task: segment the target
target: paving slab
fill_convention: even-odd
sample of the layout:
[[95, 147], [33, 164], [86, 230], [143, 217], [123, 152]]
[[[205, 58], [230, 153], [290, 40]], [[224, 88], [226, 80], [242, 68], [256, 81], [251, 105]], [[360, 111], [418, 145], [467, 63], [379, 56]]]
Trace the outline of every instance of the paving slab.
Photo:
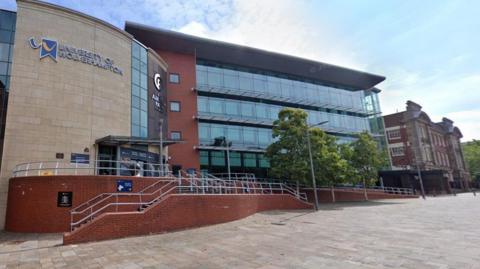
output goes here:
[[430, 197], [426, 200], [418, 199], [390, 200], [322, 205], [319, 211], [283, 211], [265, 212], [234, 222], [165, 234], [137, 237], [75, 245], [62, 246], [62, 234], [24, 234], [0, 232], [0, 268], [229, 268], [368, 268], [480, 268], [480, 234], [477, 229], [480, 222], [480, 196], [475, 197], [470, 193], [454, 196]]

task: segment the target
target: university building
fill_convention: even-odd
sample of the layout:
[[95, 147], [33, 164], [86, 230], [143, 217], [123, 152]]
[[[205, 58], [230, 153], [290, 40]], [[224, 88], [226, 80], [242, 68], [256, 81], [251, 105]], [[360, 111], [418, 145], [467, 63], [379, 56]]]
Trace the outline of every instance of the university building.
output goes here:
[[[176, 175], [183, 172], [197, 175], [199, 171], [219, 173], [228, 171], [225, 141], [228, 146], [231, 171], [237, 173], [252, 173], [259, 177], [268, 177], [269, 162], [264, 156], [265, 149], [272, 142], [271, 129], [279, 111], [284, 107], [302, 108], [308, 112], [308, 124], [326, 122], [321, 128], [338, 138], [339, 143], [354, 141], [356, 133], [368, 131], [381, 143], [385, 143], [383, 123], [378, 99], [379, 89], [374, 87], [386, 77], [311, 60], [193, 36], [126, 21], [124, 31], [96, 18], [62, 7], [34, 0], [17, 0], [17, 12], [1, 11], [0, 16], [1, 143], [0, 222], [3, 228], [8, 196], [10, 208], [17, 201], [14, 195], [25, 195], [28, 181], [8, 181], [13, 177], [42, 176], [46, 178], [64, 174], [104, 176], [111, 179], [120, 176], [159, 176], [170, 170]], [[68, 184], [80, 184], [63, 177], [63, 190], [71, 196], [71, 188], [80, 188], [79, 194], [73, 191], [73, 205], [95, 194], [88, 187]], [[135, 162], [135, 174], [130, 174], [128, 164]], [[11, 220], [11, 227], [24, 222]], [[64, 215], [59, 216], [63, 221], [68, 222]]]
[[458, 127], [454, 126], [453, 121], [444, 117], [441, 122], [433, 122], [427, 114], [423, 111], [421, 106], [411, 101], [407, 101], [405, 111], [384, 116], [385, 127], [388, 149], [392, 165], [392, 171], [385, 171], [381, 173], [384, 183], [389, 186], [410, 187], [418, 187], [418, 170], [421, 171], [427, 193], [451, 193], [451, 188], [468, 189], [470, 177], [466, 168], [460, 140], [463, 136]]

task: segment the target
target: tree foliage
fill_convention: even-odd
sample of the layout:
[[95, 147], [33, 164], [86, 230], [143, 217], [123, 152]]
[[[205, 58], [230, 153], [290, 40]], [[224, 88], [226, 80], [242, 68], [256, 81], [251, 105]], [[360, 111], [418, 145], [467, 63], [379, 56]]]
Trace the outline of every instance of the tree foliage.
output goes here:
[[377, 144], [370, 134], [364, 132], [358, 135], [358, 139], [351, 144], [352, 150], [350, 163], [353, 168], [355, 172], [355, 180], [358, 182], [363, 181], [361, 182], [367, 186], [374, 185], [377, 180], [378, 171], [384, 164], [385, 159], [382, 153], [378, 148]]
[[313, 164], [317, 185], [331, 187], [343, 183], [362, 183], [367, 186], [375, 183], [377, 179], [377, 171], [384, 163], [385, 158], [378, 148], [374, 139], [366, 132], [359, 134], [357, 141], [350, 144], [337, 145], [335, 137], [327, 134], [319, 128], [307, 126], [307, 113], [300, 109], [286, 108], [280, 111], [278, 120], [274, 121], [273, 134], [274, 142], [267, 148], [266, 155], [269, 159], [271, 164], [271, 174], [276, 177], [301, 182], [305, 185], [312, 186], [307, 132], [310, 140]]
[[478, 140], [472, 140], [474, 141], [467, 142], [462, 145], [464, 154], [465, 161], [466, 163], [472, 179], [479, 179], [480, 177], [480, 141]]
[[308, 115], [305, 111], [298, 109], [287, 108], [279, 111], [278, 119], [274, 123], [272, 134], [275, 142], [267, 148], [266, 155], [270, 160], [271, 166], [271, 174], [276, 177], [291, 180], [298, 180], [308, 185], [308, 178], [310, 180], [307, 147], [306, 132], [308, 128], [306, 121]]

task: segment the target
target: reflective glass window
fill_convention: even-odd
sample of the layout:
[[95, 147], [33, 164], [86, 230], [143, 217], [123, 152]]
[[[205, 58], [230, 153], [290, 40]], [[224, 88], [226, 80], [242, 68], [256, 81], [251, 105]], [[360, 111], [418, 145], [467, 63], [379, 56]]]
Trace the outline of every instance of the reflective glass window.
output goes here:
[[256, 157], [254, 153], [243, 153], [243, 158], [244, 166], [247, 167], [256, 167]]
[[209, 111], [212, 113], [223, 114], [223, 102], [221, 100], [215, 99], [210, 99], [209, 102]]
[[201, 150], [199, 151], [200, 157], [200, 165], [209, 165], [209, 153], [210, 152]]
[[208, 101], [206, 98], [202, 97], [198, 97], [198, 104], [197, 102], [198, 107], [197, 108], [199, 112], [208, 112], [207, 106], [209, 104], [207, 103]]
[[258, 157], [259, 163], [259, 167], [264, 168], [269, 168], [270, 166], [270, 164], [268, 158], [266, 158], [263, 154], [259, 154], [257, 155]]
[[211, 164], [214, 166], [225, 166], [225, 153], [222, 151], [212, 151], [210, 152], [211, 156]]
[[255, 107], [255, 114], [258, 120], [259, 119], [267, 119], [268, 117], [268, 111], [269, 106], [265, 104], [256, 104]]
[[0, 43], [0, 61], [5, 61], [5, 62], [9, 61], [9, 51], [10, 45], [5, 43]]
[[253, 117], [254, 115], [254, 111], [253, 113], [254, 108], [253, 103], [242, 102], [241, 105], [241, 114], [244, 116], [249, 117]]
[[176, 73], [170, 73], [169, 76], [169, 82], [175, 84], [179, 84], [180, 82], [180, 75]]
[[233, 89], [238, 89], [239, 87], [239, 80], [238, 75], [227, 75], [227, 73], [224, 77], [224, 84], [226, 88]]
[[254, 128], [246, 127], [245, 127], [243, 131], [243, 136], [245, 145], [246, 144], [256, 144], [256, 131]]
[[232, 126], [228, 126], [227, 129], [227, 136], [226, 136], [228, 141], [237, 142], [241, 141], [241, 128], [239, 127]]
[[219, 87], [223, 87], [223, 83], [222, 74], [214, 72], [210, 72], [209, 70], [208, 75], [208, 83], [210, 86]]
[[239, 102], [237, 101], [226, 101], [225, 104], [225, 109], [226, 114], [231, 115], [239, 115]]
[[212, 125], [211, 128], [211, 138], [212, 140], [219, 137], [225, 137], [224, 128], [222, 125]]
[[238, 152], [229, 152], [230, 166], [235, 167], [240, 167], [241, 165], [241, 154]]
[[205, 141], [210, 139], [209, 132], [210, 126], [202, 123], [199, 126], [199, 139]]
[[173, 140], [181, 140], [181, 132], [177, 131], [172, 131], [170, 134], [170, 138]]

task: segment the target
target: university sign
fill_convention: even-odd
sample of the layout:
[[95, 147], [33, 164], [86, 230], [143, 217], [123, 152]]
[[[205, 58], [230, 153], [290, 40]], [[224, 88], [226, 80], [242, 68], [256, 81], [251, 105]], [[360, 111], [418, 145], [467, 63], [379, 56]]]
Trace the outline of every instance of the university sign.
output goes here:
[[28, 40], [31, 48], [36, 49], [40, 49], [40, 59], [45, 57], [49, 57], [57, 63], [57, 58], [65, 58], [69, 60], [77, 61], [104, 69], [123, 76], [123, 71], [119, 67], [114, 65], [114, 61], [109, 58], [104, 57], [96, 53], [91, 52], [83, 49], [79, 49], [68, 45], [60, 44], [55, 40], [44, 38], [42, 38], [39, 44], [34, 40], [36, 39], [32, 37]]

